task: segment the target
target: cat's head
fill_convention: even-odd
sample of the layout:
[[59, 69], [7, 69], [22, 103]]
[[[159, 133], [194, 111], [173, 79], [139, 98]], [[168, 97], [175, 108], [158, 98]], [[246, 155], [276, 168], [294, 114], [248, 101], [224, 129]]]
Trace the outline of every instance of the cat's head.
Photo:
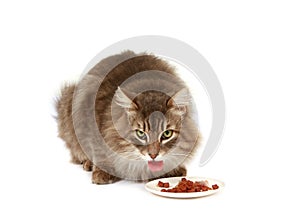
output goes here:
[[188, 113], [188, 107], [191, 102], [191, 97], [189, 91], [185, 88], [181, 89], [170, 96], [158, 91], [146, 91], [135, 96], [123, 89], [118, 88], [115, 94], [115, 103], [123, 110], [125, 119], [119, 119], [119, 122], [123, 122], [118, 126], [123, 126], [119, 130], [126, 141], [136, 147], [136, 149], [139, 153], [141, 158], [148, 161], [149, 169], [152, 171], [157, 171], [161, 170], [163, 165], [161, 160], [174, 146], [178, 146], [178, 138], [182, 132], [181, 131], [182, 125]]

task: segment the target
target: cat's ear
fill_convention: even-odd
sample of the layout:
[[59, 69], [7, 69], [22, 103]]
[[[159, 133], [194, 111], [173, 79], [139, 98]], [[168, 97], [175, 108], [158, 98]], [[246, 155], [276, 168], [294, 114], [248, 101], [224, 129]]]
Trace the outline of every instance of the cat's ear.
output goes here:
[[123, 108], [128, 112], [132, 111], [133, 110], [137, 110], [138, 108], [136, 104], [132, 101], [130, 97], [129, 92], [125, 91], [125, 90], [118, 87], [118, 88], [115, 93], [115, 100], [116, 104], [117, 104]]
[[188, 104], [189, 105], [190, 105], [192, 98], [191, 100], [191, 96], [187, 88], [184, 88], [182, 89], [176, 93], [168, 100], [167, 105], [171, 110], [180, 115], [184, 115], [186, 112]]

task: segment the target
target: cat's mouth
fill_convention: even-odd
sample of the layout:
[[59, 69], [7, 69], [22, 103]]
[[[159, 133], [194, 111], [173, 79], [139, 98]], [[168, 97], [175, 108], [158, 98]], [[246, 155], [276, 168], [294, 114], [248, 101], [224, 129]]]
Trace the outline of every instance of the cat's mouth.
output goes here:
[[162, 159], [161, 161], [150, 160], [149, 162], [148, 160], [148, 167], [150, 171], [155, 172], [161, 171], [163, 168], [163, 163]]

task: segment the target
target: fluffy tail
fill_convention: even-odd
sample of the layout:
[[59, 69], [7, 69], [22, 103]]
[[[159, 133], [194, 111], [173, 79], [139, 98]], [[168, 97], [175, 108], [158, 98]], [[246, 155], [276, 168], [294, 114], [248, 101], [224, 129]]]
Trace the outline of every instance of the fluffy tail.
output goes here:
[[72, 118], [72, 106], [73, 96], [75, 89], [76, 85], [74, 84], [67, 84], [69, 85], [64, 85], [61, 90], [61, 94], [56, 99], [56, 103], [55, 103], [57, 114], [56, 118], [58, 126], [59, 137], [66, 141], [69, 141], [71, 135], [72, 137], [75, 135]]

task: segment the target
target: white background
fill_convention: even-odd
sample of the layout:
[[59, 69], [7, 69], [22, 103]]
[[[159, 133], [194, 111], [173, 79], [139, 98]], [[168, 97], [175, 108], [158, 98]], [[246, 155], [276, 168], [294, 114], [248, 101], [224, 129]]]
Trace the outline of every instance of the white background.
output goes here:
[[[0, 212], [98, 212], [119, 210], [125, 212], [165, 211], [172, 212], [192, 211], [211, 212], [243, 212], [264, 211], [299, 212], [299, 167], [300, 157], [299, 153], [300, 87], [300, 64], [300, 17], [298, 1], [198, 1], [177, 3], [173, 1], [74, 1], [8, 1], [0, 3], [0, 86], [1, 108], [0, 113], [1, 139]], [[91, 184], [90, 175], [77, 166], [69, 164], [69, 155], [62, 141], [56, 137], [57, 133], [55, 120], [50, 116], [53, 112], [53, 97], [63, 81], [79, 75], [89, 61], [100, 51], [111, 44], [123, 39], [135, 36], [150, 34], [170, 36], [182, 40], [194, 47], [210, 62], [219, 78], [225, 94], [227, 113], [226, 127], [222, 142], [217, 153], [208, 164], [201, 168], [194, 165], [191, 169], [193, 174], [223, 180], [226, 184], [225, 190], [216, 195], [199, 199], [181, 200], [167, 199], [153, 195], [145, 191], [143, 184], [124, 181], [116, 184], [101, 186]]]

